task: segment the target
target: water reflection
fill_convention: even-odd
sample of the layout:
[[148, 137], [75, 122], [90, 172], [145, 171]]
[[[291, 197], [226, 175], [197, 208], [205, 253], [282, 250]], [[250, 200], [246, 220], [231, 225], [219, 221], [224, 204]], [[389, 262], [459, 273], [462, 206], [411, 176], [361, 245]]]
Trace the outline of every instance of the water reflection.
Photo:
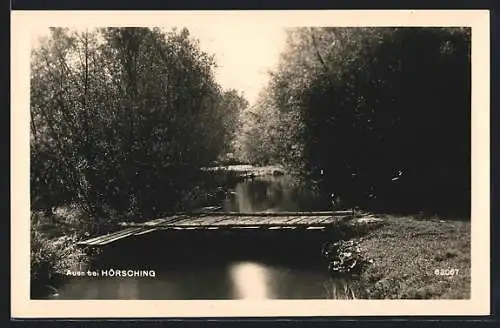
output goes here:
[[270, 298], [267, 278], [267, 273], [265, 268], [255, 263], [249, 262], [245, 262], [241, 263], [237, 263], [230, 268], [230, 275], [235, 291], [235, 298], [240, 299], [265, 299]]
[[63, 285], [59, 287], [59, 295], [54, 299], [129, 299], [154, 300], [225, 299], [240, 299], [253, 300], [276, 299], [341, 299], [352, 298], [347, 282], [334, 281], [322, 270], [318, 268], [292, 268], [287, 265], [273, 265], [253, 260], [222, 264], [212, 268], [196, 267], [180, 267], [176, 265], [170, 270], [158, 272], [155, 279], [135, 278], [109, 278], [105, 279], [79, 278], [71, 278]]
[[246, 180], [238, 183], [229, 197], [223, 202], [222, 206], [225, 211], [247, 212], [270, 211], [268, 212], [291, 211], [305, 211], [313, 209], [313, 207], [321, 207], [310, 190], [302, 189], [295, 185], [294, 180], [287, 176], [281, 176], [277, 177], [260, 177], [253, 180]]
[[132, 279], [128, 279], [126, 284], [119, 284], [118, 289], [118, 299], [138, 299], [139, 293], [138, 282], [140, 281]]

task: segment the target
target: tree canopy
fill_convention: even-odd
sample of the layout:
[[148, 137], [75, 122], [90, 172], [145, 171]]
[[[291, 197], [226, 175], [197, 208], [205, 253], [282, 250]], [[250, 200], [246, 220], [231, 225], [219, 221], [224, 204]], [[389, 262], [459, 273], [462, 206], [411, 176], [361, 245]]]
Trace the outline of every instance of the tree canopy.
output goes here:
[[201, 166], [208, 165], [227, 152], [237, 125], [237, 112], [247, 106], [246, 100], [236, 90], [223, 90], [214, 77], [215, 62], [213, 57], [200, 49], [197, 40], [191, 38], [187, 29], [166, 31], [155, 28], [106, 28], [80, 32], [59, 28], [52, 28], [50, 37], [32, 52], [31, 77], [31, 175], [32, 195], [43, 199], [35, 204], [72, 199], [83, 204], [86, 210], [98, 216], [107, 208], [134, 213], [144, 213], [172, 209], [183, 190], [188, 186], [194, 171]]
[[352, 206], [365, 206], [381, 208], [459, 209], [468, 210], [470, 203], [470, 30], [466, 28], [347, 28], [326, 27], [322, 28], [295, 28], [289, 30], [287, 44], [278, 68], [272, 72], [271, 81], [255, 106], [244, 115], [239, 144], [241, 156], [257, 162], [278, 161], [299, 172], [326, 195], [337, 194]]

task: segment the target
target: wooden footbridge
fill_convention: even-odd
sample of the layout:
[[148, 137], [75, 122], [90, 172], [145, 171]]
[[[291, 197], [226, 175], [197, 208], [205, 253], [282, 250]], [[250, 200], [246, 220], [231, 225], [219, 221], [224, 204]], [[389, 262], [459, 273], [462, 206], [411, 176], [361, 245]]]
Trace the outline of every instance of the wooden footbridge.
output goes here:
[[117, 226], [122, 227], [115, 232], [81, 241], [77, 245], [97, 247], [104, 246], [119, 240], [133, 236], [142, 235], [161, 230], [208, 230], [222, 231], [246, 229], [261, 230], [325, 230], [329, 227], [345, 219], [353, 217], [353, 211], [305, 212], [261, 212], [251, 213], [229, 212], [220, 212], [206, 211], [208, 212], [178, 213], [167, 217], [139, 223], [122, 223]]

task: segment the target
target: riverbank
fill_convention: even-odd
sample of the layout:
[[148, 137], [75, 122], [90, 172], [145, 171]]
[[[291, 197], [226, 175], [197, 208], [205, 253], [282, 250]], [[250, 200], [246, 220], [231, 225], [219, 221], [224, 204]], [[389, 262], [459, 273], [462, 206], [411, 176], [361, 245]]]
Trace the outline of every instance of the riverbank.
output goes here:
[[240, 178], [251, 178], [269, 176], [280, 176], [285, 174], [287, 170], [280, 165], [273, 165], [259, 166], [247, 164], [240, 164], [236, 165], [216, 166], [209, 167], [205, 167], [201, 168], [201, 171], [206, 172], [221, 172], [228, 176], [234, 175]]
[[75, 209], [67, 208], [59, 208], [54, 214], [49, 216], [41, 212], [32, 212], [31, 217], [30, 240], [30, 246], [31, 298], [43, 298], [50, 297], [58, 294], [57, 289], [52, 286], [63, 278], [66, 270], [73, 270], [84, 267], [88, 263], [90, 259], [89, 255], [77, 247], [76, 243], [79, 239], [84, 238], [89, 235], [87, 225], [82, 218], [81, 214]]
[[357, 298], [380, 299], [466, 299], [470, 298], [471, 237], [469, 221], [462, 221], [446, 220], [435, 217], [431, 218], [412, 216], [401, 217], [389, 215], [380, 215], [379, 218], [383, 219], [384, 224], [365, 235], [353, 237], [359, 244], [365, 257], [374, 261], [361, 275], [356, 284]]

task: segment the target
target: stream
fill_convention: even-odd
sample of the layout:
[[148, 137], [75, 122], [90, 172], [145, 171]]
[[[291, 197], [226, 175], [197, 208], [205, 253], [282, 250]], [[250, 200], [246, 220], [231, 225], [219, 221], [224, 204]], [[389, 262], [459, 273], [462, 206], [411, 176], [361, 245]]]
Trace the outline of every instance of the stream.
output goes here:
[[[218, 299], [327, 299], [347, 297], [346, 282], [330, 278], [325, 260], [321, 255], [322, 236], [313, 233], [267, 232], [206, 232], [184, 231], [170, 232], [161, 231], [120, 241], [106, 249], [98, 262], [92, 264], [90, 268], [75, 270], [85, 272], [85, 276], [70, 276], [58, 288], [58, 292], [50, 298], [57, 299], [141, 299], [145, 300]], [[228, 193], [226, 198], [219, 204], [223, 211], [251, 212], [264, 211], [274, 212], [315, 210], [313, 196], [295, 187], [287, 175], [258, 177], [239, 181]], [[88, 277], [88, 271], [97, 275]]]

